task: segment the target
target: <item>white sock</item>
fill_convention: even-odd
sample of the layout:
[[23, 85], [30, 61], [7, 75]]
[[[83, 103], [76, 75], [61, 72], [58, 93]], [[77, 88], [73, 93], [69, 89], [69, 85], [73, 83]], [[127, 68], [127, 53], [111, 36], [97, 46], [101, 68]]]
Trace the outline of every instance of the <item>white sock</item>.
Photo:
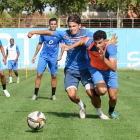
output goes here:
[[82, 108], [84, 108], [84, 104], [80, 99], [80, 102], [77, 104]]
[[101, 116], [103, 113], [101, 109], [101, 106], [100, 108], [96, 108], [98, 116]]
[[12, 77], [9, 77], [9, 81], [12, 82]]
[[17, 76], [17, 79], [19, 79], [19, 76]]

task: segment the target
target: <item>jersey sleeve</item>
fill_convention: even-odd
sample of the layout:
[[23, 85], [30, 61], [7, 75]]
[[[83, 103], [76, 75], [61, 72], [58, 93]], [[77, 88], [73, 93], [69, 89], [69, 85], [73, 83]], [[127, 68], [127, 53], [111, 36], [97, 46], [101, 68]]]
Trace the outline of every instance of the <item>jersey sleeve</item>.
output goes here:
[[53, 36], [57, 37], [58, 39], [63, 40], [64, 34], [64, 32], [62, 31], [54, 31], [53, 34]]
[[19, 52], [19, 48], [16, 44], [16, 52]]
[[40, 35], [39, 39], [39, 43], [43, 43], [44, 42], [44, 38], [43, 35]]
[[89, 39], [86, 44], [86, 48], [88, 49], [91, 44], [94, 40], [93, 39]]
[[2, 46], [2, 43], [0, 39], [0, 46]]
[[117, 58], [117, 50], [115, 45], [113, 44], [109, 44], [111, 45], [107, 46], [107, 52], [109, 56], [109, 58]]
[[86, 36], [89, 37], [93, 37], [94, 33], [88, 30], [86, 30]]

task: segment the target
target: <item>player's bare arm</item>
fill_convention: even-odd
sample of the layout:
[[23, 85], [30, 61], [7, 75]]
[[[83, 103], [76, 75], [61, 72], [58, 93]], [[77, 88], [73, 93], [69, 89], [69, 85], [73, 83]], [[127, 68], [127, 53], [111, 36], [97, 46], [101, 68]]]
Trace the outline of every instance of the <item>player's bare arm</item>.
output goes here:
[[17, 63], [18, 58], [20, 54], [20, 52], [17, 52], [17, 56], [15, 60], [15, 63]]
[[105, 58], [105, 55], [103, 51], [100, 47], [98, 47], [98, 51], [101, 58], [107, 66], [107, 67], [113, 71], [116, 71], [117, 69], [117, 58], [108, 58], [110, 59]]
[[36, 50], [31, 62], [34, 63], [35, 63], [36, 57], [38, 53], [42, 46], [42, 43], [38, 43]]
[[58, 57], [57, 61], [60, 61], [62, 57], [64, 52], [64, 48], [62, 46], [60, 55], [58, 55]]
[[45, 30], [41, 30], [39, 31], [33, 31], [29, 32], [27, 36], [29, 37], [27, 38], [31, 38], [34, 34], [43, 35], [53, 36], [53, 32], [55, 31]]
[[0, 46], [0, 49], [3, 56], [3, 61], [6, 66], [6, 59], [4, 50], [3, 46]]
[[[61, 46], [60, 47], [63, 47], [65, 51], [67, 51], [79, 46], [86, 46], [86, 44], [88, 40], [92, 38], [88, 37], [79, 40], [73, 44], [73, 45], [69, 46], [65, 44], [61, 44]], [[92, 39], [93, 39], [93, 38]]]

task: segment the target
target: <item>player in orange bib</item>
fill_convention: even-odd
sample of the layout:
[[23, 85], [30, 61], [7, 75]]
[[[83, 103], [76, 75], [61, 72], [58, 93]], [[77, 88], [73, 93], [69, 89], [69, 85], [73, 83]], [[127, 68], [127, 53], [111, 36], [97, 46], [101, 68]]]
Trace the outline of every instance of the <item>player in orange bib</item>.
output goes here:
[[63, 44], [60, 46], [65, 48], [63, 49], [66, 50], [66, 51], [74, 48], [80, 45], [86, 46], [87, 50], [87, 56], [88, 68], [92, 78], [93, 83], [94, 81], [95, 87], [94, 91], [95, 89], [96, 94], [100, 96], [105, 95], [105, 94], [108, 90], [109, 98], [109, 110], [108, 112], [112, 119], [119, 119], [118, 114], [114, 111], [117, 101], [117, 95], [116, 97], [118, 85], [117, 66], [117, 51], [116, 47], [113, 43], [113, 42], [107, 40], [107, 37], [105, 32], [101, 30], [99, 30], [94, 33], [93, 38], [85, 37], [87, 38], [81, 39], [74, 44], [70, 46]]

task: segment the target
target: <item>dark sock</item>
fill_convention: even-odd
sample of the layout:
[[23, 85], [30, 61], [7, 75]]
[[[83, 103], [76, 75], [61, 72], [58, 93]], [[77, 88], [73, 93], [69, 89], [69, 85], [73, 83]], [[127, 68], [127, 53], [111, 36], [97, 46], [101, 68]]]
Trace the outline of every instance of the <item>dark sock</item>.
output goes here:
[[35, 88], [35, 90], [34, 94], [37, 95], [38, 95], [38, 92], [39, 88]]
[[113, 107], [109, 106], [109, 112], [113, 112], [115, 107]]
[[95, 92], [95, 88], [93, 89], [96, 96], [99, 96], [98, 97], [100, 100], [101, 103], [101, 99], [99, 95], [97, 95], [96, 90]]
[[6, 84], [1, 85], [3, 86], [3, 90], [7, 89], [6, 88]]
[[52, 87], [52, 96], [56, 94], [55, 93], [56, 87]]

